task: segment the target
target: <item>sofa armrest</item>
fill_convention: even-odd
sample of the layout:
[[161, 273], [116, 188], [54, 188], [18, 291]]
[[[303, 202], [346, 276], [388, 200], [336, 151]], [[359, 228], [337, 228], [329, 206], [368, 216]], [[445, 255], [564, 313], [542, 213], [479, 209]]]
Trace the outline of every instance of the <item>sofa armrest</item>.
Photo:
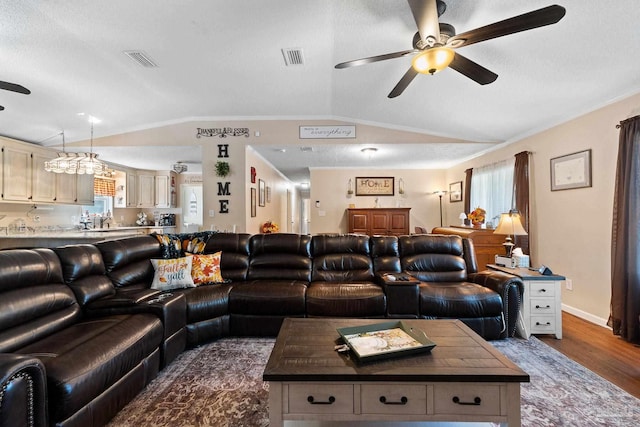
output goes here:
[[39, 359], [30, 356], [5, 353], [0, 353], [0, 427], [44, 427], [48, 426], [46, 387], [46, 376], [45, 367]]
[[468, 275], [468, 281], [474, 283], [481, 285], [493, 290], [501, 296], [503, 303], [503, 314], [506, 326], [506, 330], [501, 334], [501, 338], [513, 337], [515, 334], [517, 322], [522, 302], [522, 297], [524, 293], [524, 285], [522, 280], [517, 276], [499, 271], [487, 270], [476, 273], [472, 273]]

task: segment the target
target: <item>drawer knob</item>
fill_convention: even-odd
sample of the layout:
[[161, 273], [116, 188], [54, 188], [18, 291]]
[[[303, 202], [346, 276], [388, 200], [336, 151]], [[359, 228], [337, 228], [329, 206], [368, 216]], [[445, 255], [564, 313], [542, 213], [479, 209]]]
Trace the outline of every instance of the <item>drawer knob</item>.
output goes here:
[[542, 288], [541, 290], [540, 288], [540, 292], [544, 293], [545, 291], [546, 293], [546, 289]]
[[551, 308], [550, 305], [547, 305], [543, 307], [539, 305], [536, 305], [535, 307], [536, 309], [540, 309], [542, 308], [547, 309]]
[[407, 404], [408, 400], [407, 396], [402, 396], [400, 400], [401, 401], [387, 401], [386, 397], [384, 396], [380, 396], [379, 401], [380, 399], [380, 402], [386, 405], [403, 405]]
[[453, 402], [460, 405], [470, 405], [479, 406], [481, 403], [481, 398], [477, 396], [474, 398], [473, 402], [462, 402], [458, 396], [454, 396], [452, 399]]
[[328, 400], [326, 401], [315, 401], [314, 397], [312, 396], [308, 396], [307, 400], [310, 404], [319, 405], [329, 405], [334, 403], [336, 399], [335, 398], [334, 396], [329, 396]]

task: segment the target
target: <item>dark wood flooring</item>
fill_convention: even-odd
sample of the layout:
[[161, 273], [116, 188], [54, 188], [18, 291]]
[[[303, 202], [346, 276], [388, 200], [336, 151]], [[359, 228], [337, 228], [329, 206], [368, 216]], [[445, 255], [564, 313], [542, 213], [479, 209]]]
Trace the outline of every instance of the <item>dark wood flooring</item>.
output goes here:
[[536, 335], [536, 337], [565, 355], [623, 389], [635, 397], [640, 398], [640, 346], [628, 343], [612, 333], [610, 329], [599, 326], [567, 313], [563, 311], [563, 338], [558, 340], [552, 335]]

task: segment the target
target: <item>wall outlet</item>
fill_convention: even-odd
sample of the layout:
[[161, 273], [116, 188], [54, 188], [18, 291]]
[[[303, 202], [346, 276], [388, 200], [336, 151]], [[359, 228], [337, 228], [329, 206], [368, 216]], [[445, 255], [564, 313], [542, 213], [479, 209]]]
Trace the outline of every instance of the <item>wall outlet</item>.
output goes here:
[[213, 210], [209, 210], [209, 217], [214, 217], [215, 215], [215, 211]]
[[571, 291], [573, 290], [573, 286], [572, 281], [571, 279], [567, 279], [566, 278], [565, 283], [566, 290], [570, 290]]

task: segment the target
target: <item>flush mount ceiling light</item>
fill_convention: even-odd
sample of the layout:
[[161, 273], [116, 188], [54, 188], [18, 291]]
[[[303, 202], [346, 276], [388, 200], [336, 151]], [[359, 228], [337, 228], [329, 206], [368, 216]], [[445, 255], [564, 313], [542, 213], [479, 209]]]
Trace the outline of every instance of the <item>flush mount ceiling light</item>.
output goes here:
[[173, 167], [173, 171], [179, 174], [186, 172], [187, 172], [188, 168], [189, 167], [185, 164], [181, 162], [177, 162], [176, 164], [173, 164], [172, 169]]
[[430, 74], [432, 75], [448, 67], [453, 60], [456, 53], [452, 49], [442, 46], [438, 47], [435, 47], [425, 50], [413, 58], [412, 63], [413, 68], [418, 72], [424, 74]]

